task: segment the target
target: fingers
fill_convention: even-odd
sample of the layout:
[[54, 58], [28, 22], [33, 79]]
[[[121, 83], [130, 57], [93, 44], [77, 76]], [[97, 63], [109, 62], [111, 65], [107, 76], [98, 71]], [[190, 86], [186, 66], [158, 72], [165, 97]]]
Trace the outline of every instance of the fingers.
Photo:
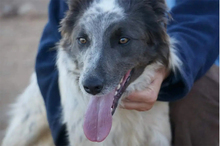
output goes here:
[[142, 102], [147, 103], [151, 102], [150, 103], [155, 101], [157, 97], [157, 92], [154, 91], [154, 89], [148, 88], [146, 90], [142, 91], [138, 91], [130, 94], [126, 99], [134, 102]]
[[162, 81], [162, 79], [157, 79], [155, 80], [154, 80], [151, 84], [146, 90], [142, 91], [138, 91], [130, 94], [126, 99], [127, 99], [134, 102], [139, 102], [152, 103], [152, 102], [154, 103], [157, 99], [157, 98], [160, 88]]
[[125, 101], [123, 102], [123, 108], [121, 105], [121, 109], [122, 108], [130, 110], [145, 111], [146, 111], [152, 108], [153, 106], [153, 102], [152, 104], [148, 104], [139, 102], [135, 102]]
[[123, 108], [131, 110], [146, 111], [152, 108], [157, 99], [159, 91], [160, 90], [163, 79], [166, 78], [167, 74], [166, 70], [165, 69], [161, 69], [156, 72], [154, 77], [152, 80], [153, 82], [143, 91], [139, 91], [132, 93], [124, 100], [122, 100], [122, 104]]

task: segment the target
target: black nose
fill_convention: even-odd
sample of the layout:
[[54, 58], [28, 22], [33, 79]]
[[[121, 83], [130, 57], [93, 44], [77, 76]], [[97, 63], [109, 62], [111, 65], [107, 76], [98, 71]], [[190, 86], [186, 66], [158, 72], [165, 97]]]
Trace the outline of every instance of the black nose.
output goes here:
[[93, 77], [94, 78], [90, 78], [84, 81], [83, 86], [86, 92], [90, 94], [95, 95], [101, 92], [101, 91], [103, 87], [103, 81], [101, 79]]

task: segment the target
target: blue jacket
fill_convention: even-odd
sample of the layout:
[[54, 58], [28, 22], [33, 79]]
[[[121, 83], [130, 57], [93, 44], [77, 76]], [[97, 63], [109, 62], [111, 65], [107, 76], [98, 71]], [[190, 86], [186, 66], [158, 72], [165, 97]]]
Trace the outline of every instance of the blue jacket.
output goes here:
[[[168, 32], [170, 36], [175, 37], [178, 41], [177, 47], [178, 51], [178, 57], [182, 60], [183, 64], [181, 74], [180, 72], [175, 75], [172, 73], [163, 83], [158, 99], [164, 101], [173, 101], [184, 97], [190, 90], [194, 82], [207, 72], [207, 70], [212, 66], [219, 54], [219, 22], [219, 6], [219, 0], [176, 0], [176, 6], [172, 7], [171, 13], [174, 20], [168, 26]], [[39, 86], [45, 102], [48, 120], [55, 144], [59, 146], [67, 143], [65, 136], [65, 125], [61, 124], [60, 115], [60, 96], [58, 88], [58, 72], [55, 65], [56, 59], [56, 51], [52, 49], [61, 37], [60, 33], [58, 31], [60, 21], [64, 16], [65, 12], [68, 8], [64, 0], [51, 0], [49, 6], [49, 20], [44, 30], [40, 43], [35, 67]]]

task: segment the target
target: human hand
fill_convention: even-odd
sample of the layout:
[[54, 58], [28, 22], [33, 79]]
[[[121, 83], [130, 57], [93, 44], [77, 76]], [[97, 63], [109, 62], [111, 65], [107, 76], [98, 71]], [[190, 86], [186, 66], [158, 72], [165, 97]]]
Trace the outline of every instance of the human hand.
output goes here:
[[123, 100], [122, 101], [122, 105], [124, 105], [119, 107], [130, 110], [145, 111], [150, 110], [153, 106], [157, 99], [159, 91], [160, 91], [161, 85], [164, 79], [168, 76], [169, 72], [164, 68], [161, 68], [155, 72], [155, 76], [152, 78], [152, 82], [151, 83], [146, 90], [142, 91], [139, 91], [131, 93], [130, 95]]

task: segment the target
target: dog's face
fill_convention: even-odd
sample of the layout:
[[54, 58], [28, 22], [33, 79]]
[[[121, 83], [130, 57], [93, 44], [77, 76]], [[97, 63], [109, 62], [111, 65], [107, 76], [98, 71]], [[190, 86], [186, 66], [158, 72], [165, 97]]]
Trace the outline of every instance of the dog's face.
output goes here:
[[[63, 37], [61, 43], [62, 47], [74, 64], [76, 64], [78, 70], [80, 70], [79, 79], [79, 86], [85, 95], [90, 95], [94, 98], [103, 98], [103, 103], [112, 102], [106, 105], [112, 108], [112, 115], [117, 107], [118, 100], [127, 86], [139, 76], [140, 76], [146, 66], [156, 61], [160, 61], [164, 65], [168, 65], [169, 47], [169, 43], [165, 28], [166, 24], [166, 7], [163, 0], [156, 1], [152, 0], [72, 0], [69, 4], [69, 10], [66, 17], [63, 21], [61, 30]], [[89, 140], [96, 141], [102, 141], [97, 139], [90, 136]], [[94, 101], [94, 104], [98, 104], [98, 101]], [[92, 104], [90, 110], [94, 109]], [[106, 101], [108, 97], [110, 100]], [[73, 70], [70, 67], [69, 70]], [[86, 133], [88, 134], [89, 129]]]

